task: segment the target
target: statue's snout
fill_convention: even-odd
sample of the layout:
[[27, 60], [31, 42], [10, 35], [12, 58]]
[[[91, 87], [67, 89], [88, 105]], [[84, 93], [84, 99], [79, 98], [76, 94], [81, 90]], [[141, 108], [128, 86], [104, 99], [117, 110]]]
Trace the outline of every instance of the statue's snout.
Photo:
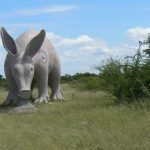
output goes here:
[[31, 91], [29, 90], [21, 90], [20, 92], [19, 90], [18, 96], [23, 99], [29, 99], [31, 96]]

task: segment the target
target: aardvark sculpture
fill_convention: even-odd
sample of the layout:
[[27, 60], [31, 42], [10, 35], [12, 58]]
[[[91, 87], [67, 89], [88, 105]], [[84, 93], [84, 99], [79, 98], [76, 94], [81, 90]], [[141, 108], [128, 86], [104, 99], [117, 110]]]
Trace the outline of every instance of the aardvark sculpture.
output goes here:
[[[8, 83], [8, 88], [9, 92], [7, 97], [4, 103], [4, 105], [15, 105], [19, 106], [27, 102], [30, 98], [32, 94], [32, 90], [34, 86], [35, 81], [36, 82], [38, 87], [38, 98], [34, 100], [36, 101], [34, 102], [40, 102], [40, 103], [58, 99], [58, 100], [62, 100], [64, 99], [62, 91], [60, 85], [60, 78], [61, 70], [59, 58], [55, 50], [46, 36], [45, 30], [42, 30], [39, 32], [32, 30], [28, 31], [24, 33], [15, 40], [10, 36], [6, 30], [2, 27], [1, 29], [1, 33], [2, 41], [4, 47], [7, 51], [8, 53], [6, 57], [4, 68], [5, 69], [5, 73]], [[48, 85], [51, 89], [52, 93], [50, 97], [49, 98], [48, 89]]]

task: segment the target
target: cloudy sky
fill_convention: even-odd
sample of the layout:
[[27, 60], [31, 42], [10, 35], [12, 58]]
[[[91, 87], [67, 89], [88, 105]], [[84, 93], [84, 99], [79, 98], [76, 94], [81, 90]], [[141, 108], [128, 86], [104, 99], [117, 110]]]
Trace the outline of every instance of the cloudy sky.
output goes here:
[[[123, 1], [117, 0], [74, 0], [57, 0], [53, 1], [49, 0], [14, 0], [10, 1], [6, 0], [1, 2], [0, 9], [0, 26], [4, 26], [15, 39], [23, 32], [30, 29], [34, 29], [39, 30], [44, 29], [47, 31], [47, 35], [58, 52], [61, 60], [62, 68], [62, 74], [73, 74], [77, 72], [96, 72], [93, 69], [93, 65], [99, 64], [103, 60], [111, 56], [119, 58], [123, 58], [125, 56], [134, 54], [138, 46], [138, 41], [144, 39], [150, 31], [150, 0], [140, 0], [142, 1], [130, 0]], [[0, 41], [0, 74], [4, 74], [3, 64], [7, 53], [4, 49]]]

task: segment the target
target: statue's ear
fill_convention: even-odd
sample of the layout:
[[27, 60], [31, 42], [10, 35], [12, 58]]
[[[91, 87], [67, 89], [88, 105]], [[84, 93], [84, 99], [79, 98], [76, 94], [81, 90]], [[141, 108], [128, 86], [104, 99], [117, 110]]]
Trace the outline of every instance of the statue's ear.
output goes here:
[[38, 51], [41, 47], [44, 41], [46, 35], [45, 30], [41, 30], [39, 34], [36, 36], [28, 43], [25, 54], [24, 55], [24, 56], [28, 56], [33, 57]]
[[1, 34], [2, 42], [4, 47], [8, 52], [9, 53], [12, 55], [15, 55], [17, 52], [17, 47], [14, 40], [13, 39], [7, 32], [3, 26], [1, 29]]

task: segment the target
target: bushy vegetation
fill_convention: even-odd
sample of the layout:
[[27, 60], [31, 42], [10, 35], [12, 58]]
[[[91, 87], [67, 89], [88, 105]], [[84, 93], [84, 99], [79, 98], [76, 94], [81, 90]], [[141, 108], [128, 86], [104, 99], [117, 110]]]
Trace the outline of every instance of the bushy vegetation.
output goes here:
[[105, 61], [104, 65], [96, 67], [100, 72], [100, 76], [103, 86], [102, 86], [104, 90], [108, 91], [117, 97], [118, 102], [130, 102], [143, 100], [148, 99], [150, 99], [150, 62], [149, 55], [147, 58], [146, 54], [144, 58], [139, 50], [136, 55], [134, 57], [126, 57], [127, 61], [126, 59], [125, 62], [121, 62], [118, 60], [117, 60], [110, 58], [109, 60]]

